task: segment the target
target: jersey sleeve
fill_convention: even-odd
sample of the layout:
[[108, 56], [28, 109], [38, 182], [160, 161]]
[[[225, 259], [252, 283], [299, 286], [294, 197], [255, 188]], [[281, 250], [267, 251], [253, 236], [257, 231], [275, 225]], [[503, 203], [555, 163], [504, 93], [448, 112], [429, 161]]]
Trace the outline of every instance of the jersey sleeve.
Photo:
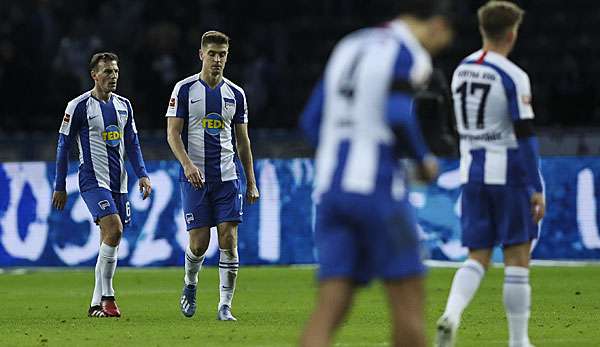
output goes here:
[[189, 85], [184, 85], [183, 86], [181, 82], [176, 84], [171, 95], [165, 117], [175, 117], [182, 118], [187, 116], [189, 104], [188, 105], [189, 95]]
[[132, 108], [131, 103], [127, 101], [128, 114], [129, 116], [127, 122], [125, 126], [125, 147], [129, 160], [131, 163], [138, 178], [144, 177], [148, 177], [148, 175], [145, 167], [145, 163], [142, 155], [141, 148], [139, 141], [138, 134], [136, 127]]
[[[59, 133], [68, 136], [70, 135], [73, 122], [75, 114], [74, 115], [77, 104], [73, 102], [69, 102], [66, 107], [65, 111], [60, 128], [59, 129]], [[77, 130], [79, 129], [74, 129]]]
[[517, 71], [517, 72], [510, 74], [514, 84], [514, 92], [508, 94], [509, 102], [509, 110], [513, 121], [528, 119], [534, 119], [534, 113], [531, 105], [532, 97], [530, 81], [528, 75], [522, 71]]
[[59, 131], [59, 136], [57, 145], [56, 164], [55, 189], [57, 191], [66, 191], [66, 178], [68, 170], [69, 153], [73, 142], [76, 138], [78, 132], [81, 125], [82, 112], [77, 112], [78, 108], [76, 103], [70, 102], [66, 108]]
[[247, 103], [246, 96], [243, 90], [240, 90], [239, 93], [235, 93], [236, 103], [236, 110], [233, 119], [233, 124], [244, 124], [248, 123], [248, 108]]
[[405, 46], [401, 46], [396, 59], [389, 95], [386, 106], [386, 119], [396, 138], [396, 151], [399, 156], [408, 156], [421, 161], [429, 151], [425, 142], [414, 111], [414, 95], [416, 91], [424, 88], [428, 82], [431, 75], [432, 69], [430, 57], [426, 53], [422, 52], [411, 53]]

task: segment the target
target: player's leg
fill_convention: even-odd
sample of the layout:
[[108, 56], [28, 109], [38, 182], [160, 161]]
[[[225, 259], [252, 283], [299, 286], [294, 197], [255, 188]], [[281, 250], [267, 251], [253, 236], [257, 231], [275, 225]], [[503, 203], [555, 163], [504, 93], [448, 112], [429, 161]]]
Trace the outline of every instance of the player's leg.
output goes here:
[[352, 301], [354, 284], [351, 279], [337, 278], [333, 278], [320, 282], [317, 298], [317, 305], [308, 321], [307, 325], [301, 339], [301, 346], [306, 347], [312, 347], [329, 346], [333, 337], [333, 333], [340, 324], [345, 316]]
[[[364, 220], [366, 233], [361, 234], [362, 238], [360, 242], [368, 245], [367, 256], [374, 260], [372, 266], [383, 280], [390, 307], [390, 313], [392, 317], [392, 346], [425, 346], [424, 300], [425, 296], [423, 279], [425, 272], [425, 268], [422, 262], [417, 229], [417, 222], [414, 209], [408, 200], [379, 199], [372, 204], [377, 211], [374, 219]], [[373, 230], [368, 229], [369, 225], [375, 226]]]
[[[115, 316], [121, 315], [118, 309], [110, 303], [108, 311], [102, 308], [110, 301], [114, 301], [114, 290], [112, 284], [117, 261], [117, 249], [120, 242], [123, 230], [123, 226], [119, 213], [125, 213], [124, 206], [121, 206], [122, 202], [118, 195], [116, 200], [112, 193], [108, 190], [103, 188], [99, 188], [81, 192], [81, 195], [96, 223], [100, 226], [101, 242], [95, 270], [95, 285], [90, 308], [87, 314], [92, 317]], [[124, 199], [126, 202], [126, 195]]]
[[195, 314], [196, 308], [196, 296], [198, 280], [198, 274], [201, 269], [210, 240], [210, 227], [202, 227], [189, 230], [189, 244], [185, 251], [184, 270], [185, 268], [184, 285], [180, 299], [180, 308], [183, 315], [187, 317], [191, 317]]
[[505, 278], [503, 288], [503, 299], [506, 312], [509, 330], [509, 346], [513, 347], [530, 346], [528, 334], [528, 323], [530, 314], [531, 296], [531, 287], [529, 281], [529, 267], [531, 240], [538, 237], [538, 227], [534, 222], [531, 214], [530, 195], [525, 187], [511, 187], [507, 186], [502, 189], [503, 200], [497, 199], [500, 203], [498, 209], [502, 210], [501, 218], [498, 218], [499, 230], [503, 247], [505, 267]]
[[462, 199], [461, 203], [462, 209], [461, 219], [462, 235], [462, 244], [470, 249], [468, 258], [457, 271], [454, 276], [445, 310], [437, 323], [437, 337], [436, 342], [437, 346], [453, 346], [455, 342], [455, 335], [461, 320], [462, 313], [471, 301], [477, 291], [489, 265], [493, 247], [497, 241], [496, 230], [492, 222], [491, 197], [486, 186], [482, 184], [464, 184], [462, 191]]
[[237, 320], [231, 313], [232, 302], [235, 290], [237, 277], [239, 268], [239, 260], [237, 248], [237, 236], [238, 222], [223, 222], [217, 226], [219, 241], [220, 256], [219, 263], [219, 282], [220, 300], [218, 306], [218, 313], [217, 318], [220, 320]]
[[355, 229], [357, 227], [352, 218], [364, 219], [362, 214], [358, 213], [352, 217], [345, 205], [352, 205], [353, 201], [348, 200], [343, 197], [323, 197], [321, 203], [317, 206], [315, 226], [315, 246], [317, 250], [319, 267], [318, 273], [319, 287], [317, 295], [317, 303], [301, 337], [301, 346], [326, 346], [330, 344], [336, 330], [342, 321], [351, 304], [353, 295], [353, 288], [358, 284], [366, 284], [372, 276], [372, 272], [367, 271], [373, 268], [370, 255], [366, 253]]
[[505, 247], [504, 249], [505, 267], [505, 276], [503, 288], [503, 300], [506, 312], [509, 329], [509, 346], [514, 347], [526, 347], [530, 346], [528, 334], [528, 323], [530, 314], [531, 296], [531, 287], [529, 283], [529, 258], [531, 243], [527, 243]]
[[101, 302], [103, 311], [109, 316], [114, 317], [118, 317], [121, 315], [115, 301], [115, 294], [113, 286], [113, 280], [117, 264], [117, 260], [118, 246], [120, 242], [123, 230], [123, 226], [120, 218], [117, 213], [102, 217], [98, 221], [101, 231], [102, 243], [99, 252], [99, 258], [102, 289], [102, 295]]
[[237, 278], [239, 269], [239, 258], [237, 246], [237, 240], [238, 224], [242, 222], [242, 200], [243, 196], [240, 187], [239, 179], [220, 183], [214, 185], [214, 189], [210, 193], [210, 198], [214, 213], [213, 217], [217, 221], [218, 240], [220, 252], [219, 267], [219, 284], [220, 300], [218, 305], [217, 316], [217, 320], [234, 321], [237, 319], [231, 313], [232, 302], [235, 291]]
[[384, 282], [385, 289], [387, 293], [391, 311], [393, 326], [392, 334], [393, 346], [425, 346], [426, 343], [425, 338], [424, 307], [425, 295], [423, 278], [419, 276], [398, 280], [389, 280]]
[[100, 258], [101, 256], [99, 252], [97, 259], [95, 270], [95, 283], [92, 297], [89, 310], [88, 311], [88, 316], [93, 317], [104, 317], [105, 315], [103, 311], [101, 306], [102, 290], [102, 280], [101, 273]]
[[180, 184], [184, 217], [186, 222], [186, 228], [189, 233], [189, 244], [185, 251], [184, 270], [185, 268], [184, 285], [180, 299], [180, 309], [183, 315], [187, 317], [191, 317], [195, 314], [196, 308], [196, 295], [198, 279], [198, 274], [201, 269], [210, 240], [210, 227], [214, 225], [211, 215], [211, 208], [207, 201], [207, 195], [211, 185], [207, 182], [202, 188], [196, 189], [188, 182], [181, 182]]

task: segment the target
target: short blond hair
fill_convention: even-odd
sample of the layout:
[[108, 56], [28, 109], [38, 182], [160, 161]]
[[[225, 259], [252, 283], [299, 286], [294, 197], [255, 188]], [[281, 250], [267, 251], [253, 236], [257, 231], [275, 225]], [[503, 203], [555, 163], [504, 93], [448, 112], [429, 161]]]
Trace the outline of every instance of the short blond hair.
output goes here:
[[230, 41], [229, 37], [225, 34], [221, 32], [212, 30], [214, 31], [209, 31], [205, 32], [202, 36], [201, 42], [201, 46], [204, 47], [208, 44], [212, 43], [217, 44], [224, 44], [229, 45], [229, 41]]
[[522, 22], [525, 11], [515, 4], [508, 1], [503, 1], [491, 0], [478, 9], [478, 15], [479, 25], [485, 38], [495, 41], [499, 40], [505, 35], [507, 31], [517, 26]]

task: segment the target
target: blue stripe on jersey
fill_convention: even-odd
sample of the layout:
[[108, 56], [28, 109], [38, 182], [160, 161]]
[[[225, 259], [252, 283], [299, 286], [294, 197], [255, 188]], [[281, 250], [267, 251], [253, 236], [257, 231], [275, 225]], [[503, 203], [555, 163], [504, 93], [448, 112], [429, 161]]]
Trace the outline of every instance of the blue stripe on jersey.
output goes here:
[[330, 191], [342, 191], [341, 186], [342, 179], [344, 172], [349, 151], [350, 147], [350, 140], [344, 140], [339, 143], [338, 148], [337, 162], [337, 166], [334, 171], [331, 183]]
[[[206, 131], [204, 132], [205, 164], [205, 180], [211, 182], [221, 182], [221, 153], [220, 134], [212, 135]], [[215, 113], [222, 117], [222, 101], [221, 88], [223, 81], [213, 89], [201, 80], [201, 83], [205, 86], [206, 96], [205, 105], [206, 109], [205, 113], [207, 116], [212, 113]]]
[[[178, 95], [178, 101], [176, 116], [184, 119], [184, 122], [182, 131], [181, 136], [186, 152], [188, 151], [188, 133], [189, 111], [189, 90], [192, 84], [193, 84], [197, 81], [193, 81], [185, 84], [181, 86]], [[181, 177], [185, 178], [182, 167], [181, 172]]]
[[79, 130], [79, 139], [81, 146], [81, 154], [83, 158], [83, 163], [80, 167], [79, 178], [80, 191], [86, 191], [100, 186], [96, 178], [91, 155], [89, 131], [89, 126], [86, 109], [87, 99], [85, 99], [76, 106], [74, 113], [74, 117], [76, 115], [81, 118], [81, 126]]
[[[107, 153], [109, 170], [110, 189], [114, 192], [118, 192], [121, 191], [121, 168], [120, 161], [119, 146], [112, 147], [112, 146], [105, 145]], [[104, 123], [104, 132], [111, 124], [119, 128], [116, 111], [112, 97], [107, 103], [99, 101], [101, 111]], [[123, 129], [119, 129], [120, 132], [123, 133]]]
[[402, 44], [401, 43], [398, 53], [394, 66], [394, 79], [400, 79], [410, 81], [410, 72], [413, 66], [414, 59], [410, 51], [406, 45]]
[[493, 69], [500, 75], [502, 83], [503, 84], [508, 102], [508, 106], [509, 112], [513, 121], [520, 120], [520, 114], [518, 106], [518, 100], [516, 90], [516, 86], [512, 78], [502, 69], [498, 66], [494, 64], [484, 61], [481, 64], [476, 61], [467, 61], [463, 64], [471, 64], [482, 65], [487, 66]]
[[483, 183], [484, 181], [485, 153], [485, 149], [478, 149], [469, 151], [472, 157], [471, 164], [469, 170], [469, 182], [479, 182]]
[[[378, 146], [379, 159], [376, 174], [374, 194], [380, 194], [384, 196], [391, 194], [394, 168], [398, 165], [398, 161], [395, 156], [392, 147], [383, 144]], [[331, 184], [329, 191], [338, 192], [343, 192], [342, 186], [341, 186], [348, 156], [351, 146], [356, 144], [351, 143], [351, 140], [344, 140], [339, 143], [337, 157], [337, 165], [333, 174]]]

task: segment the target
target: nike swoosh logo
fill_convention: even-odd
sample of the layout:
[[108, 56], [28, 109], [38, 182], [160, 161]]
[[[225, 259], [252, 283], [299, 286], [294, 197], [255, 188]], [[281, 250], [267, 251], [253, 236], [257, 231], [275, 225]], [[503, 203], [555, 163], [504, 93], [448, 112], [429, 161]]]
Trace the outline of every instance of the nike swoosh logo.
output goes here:
[[100, 115], [95, 115], [88, 117], [88, 120], [91, 120], [98, 117]]
[[234, 287], [230, 287], [222, 286], [222, 289], [229, 290], [227, 289], [231, 289]]
[[197, 103], [198, 102], [202, 100], [203, 99], [198, 99], [196, 100], [191, 100], [191, 104]]

